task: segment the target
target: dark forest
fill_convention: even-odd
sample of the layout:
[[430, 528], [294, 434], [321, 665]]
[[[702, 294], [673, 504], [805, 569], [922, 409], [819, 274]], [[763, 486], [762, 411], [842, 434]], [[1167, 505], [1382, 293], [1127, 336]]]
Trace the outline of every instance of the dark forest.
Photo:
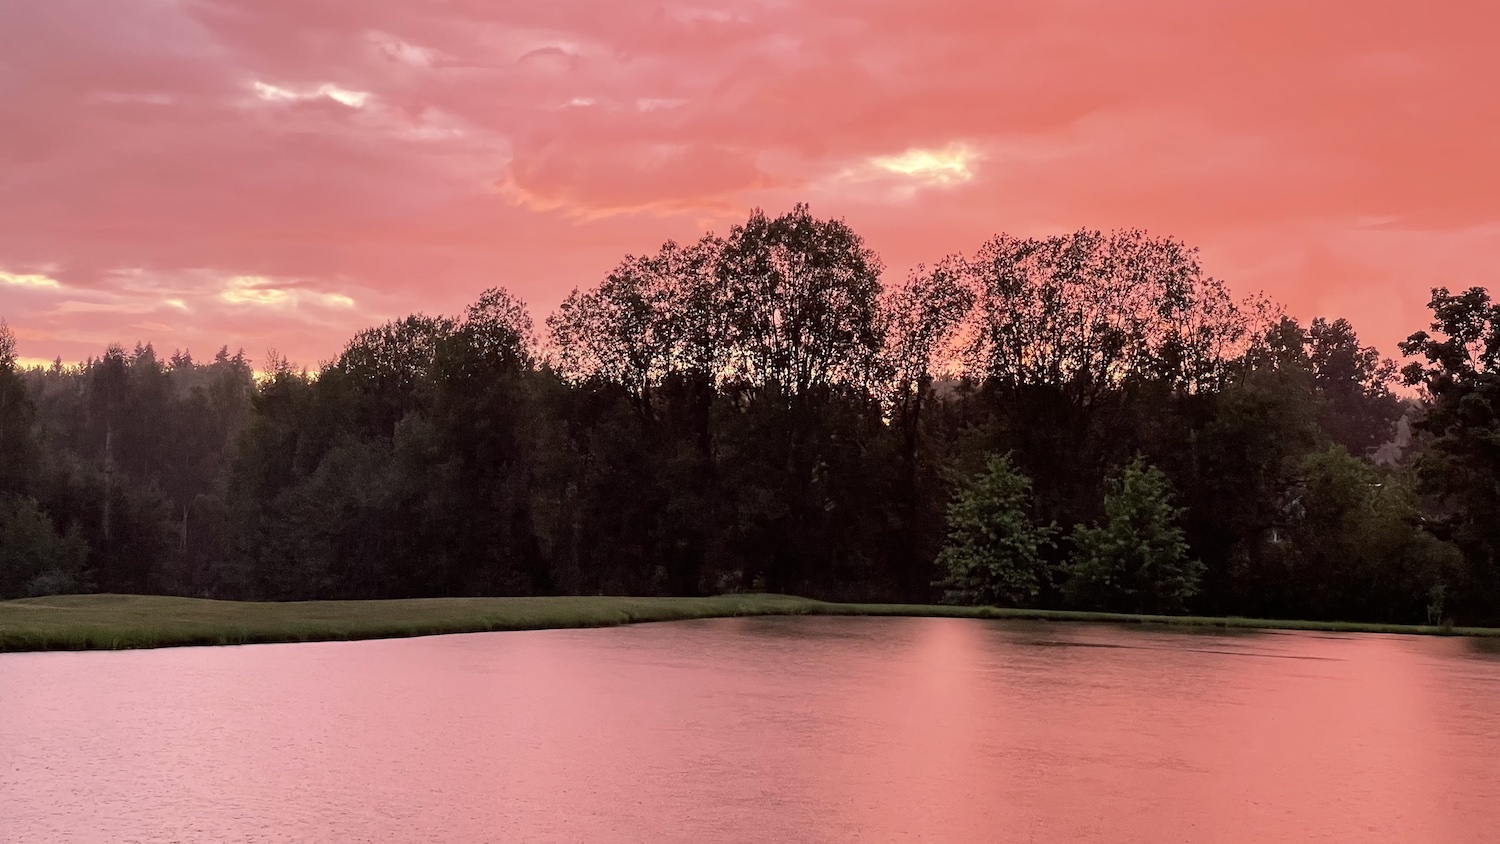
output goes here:
[[1500, 309], [1482, 288], [1432, 291], [1431, 324], [1401, 344], [1402, 369], [1335, 318], [1301, 324], [1261, 297], [1236, 298], [1182, 242], [1137, 231], [996, 238], [892, 282], [857, 233], [802, 206], [776, 218], [757, 212], [725, 234], [626, 258], [594, 288], [576, 291], [541, 325], [505, 290], [490, 290], [458, 316], [413, 315], [359, 332], [335, 359], [308, 370], [270, 353], [256, 363], [226, 347], [210, 358], [114, 345], [81, 364], [19, 369], [13, 335], [0, 326], [0, 598], [76, 592], [156, 593], [261, 600], [560, 594], [695, 595], [760, 590], [829, 598], [1340, 620], [1479, 624], [1500, 622]]

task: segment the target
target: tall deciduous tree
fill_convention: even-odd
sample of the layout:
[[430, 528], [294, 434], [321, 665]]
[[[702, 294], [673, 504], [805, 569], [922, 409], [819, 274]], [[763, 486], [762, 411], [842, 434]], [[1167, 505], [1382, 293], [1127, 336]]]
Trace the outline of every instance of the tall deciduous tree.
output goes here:
[[1322, 402], [1321, 425], [1333, 440], [1358, 455], [1366, 455], [1393, 436], [1396, 423], [1402, 413], [1402, 401], [1389, 390], [1397, 375], [1396, 366], [1392, 361], [1382, 358], [1374, 347], [1362, 345], [1352, 325], [1345, 319], [1326, 320], [1319, 318], [1313, 320], [1307, 332], [1309, 357], [1314, 385]]
[[653, 391], [671, 377], [688, 375], [715, 384], [724, 374], [727, 352], [727, 306], [716, 274], [721, 242], [709, 234], [687, 248], [669, 241], [653, 255], [627, 257], [594, 289], [585, 293], [575, 290], [548, 320], [553, 345], [557, 352], [559, 370], [575, 379], [593, 379], [622, 386], [642, 413], [651, 415]]
[[912, 272], [905, 283], [888, 291], [881, 305], [887, 346], [885, 356], [890, 386], [893, 419], [914, 433], [919, 423], [922, 405], [931, 392], [935, 374], [943, 370], [956, 375], [958, 335], [975, 302], [974, 292], [965, 284], [962, 268], [955, 258], [932, 268], [919, 267]]
[[731, 352], [729, 365], [739, 379], [751, 385], [775, 384], [790, 395], [802, 394], [815, 387], [835, 385], [868, 386], [876, 374], [883, 342], [879, 313], [881, 262], [844, 221], [815, 219], [805, 204], [773, 219], [757, 209], [746, 223], [734, 227], [726, 238], [716, 269], [726, 301]]
[[353, 418], [369, 433], [390, 439], [394, 434], [396, 426], [408, 413], [429, 408], [432, 398], [433, 372], [439, 346], [457, 328], [452, 318], [413, 315], [359, 333], [351, 340], [333, 366], [325, 368], [320, 381], [327, 380], [327, 390], [342, 388], [351, 390], [356, 399], [348, 408], [356, 414]]
[[933, 268], [917, 267], [902, 285], [888, 289], [881, 303], [886, 343], [884, 358], [885, 395], [891, 432], [898, 440], [900, 465], [897, 483], [892, 491], [891, 545], [897, 577], [908, 594], [920, 597], [929, 579], [936, 542], [941, 536], [942, 505], [947, 487], [939, 452], [929, 436], [932, 423], [923, 413], [934, 400], [938, 377], [958, 377], [963, 330], [973, 308], [974, 295], [967, 283], [960, 259], [950, 258]]
[[1456, 294], [1444, 288], [1433, 289], [1430, 305], [1434, 317], [1429, 331], [1416, 332], [1400, 345], [1404, 354], [1421, 359], [1403, 370], [1404, 383], [1424, 389], [1431, 403], [1416, 426], [1431, 442], [1417, 466], [1426, 488], [1444, 504], [1443, 526], [1468, 556], [1479, 588], [1475, 598], [1493, 614], [1495, 601], [1500, 601], [1500, 304], [1493, 303], [1487, 290], [1475, 287]]
[[1170, 238], [1153, 237], [1137, 229], [1104, 234], [1093, 230], [1039, 239], [999, 235], [983, 245], [967, 265], [979, 294], [979, 322], [968, 351], [972, 371], [1003, 386], [1050, 386], [1062, 390], [1074, 404], [1086, 409], [1105, 393], [1133, 380], [1164, 376], [1190, 388], [1214, 382], [1244, 332], [1243, 323], [1221, 284], [1203, 274], [1195, 251]]

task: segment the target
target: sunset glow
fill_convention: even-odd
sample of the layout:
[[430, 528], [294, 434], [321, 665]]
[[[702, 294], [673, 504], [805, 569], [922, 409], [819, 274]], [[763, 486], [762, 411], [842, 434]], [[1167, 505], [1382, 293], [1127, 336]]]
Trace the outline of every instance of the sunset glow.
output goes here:
[[914, 149], [895, 156], [876, 156], [871, 162], [877, 167], [888, 172], [935, 184], [947, 184], [970, 180], [975, 176], [969, 167], [973, 154], [961, 145], [938, 151]]
[[115, 342], [208, 352], [226, 343], [259, 360], [271, 347], [308, 366], [333, 356], [355, 330], [412, 312], [454, 313], [488, 287], [507, 287], [543, 318], [573, 287], [595, 285], [624, 255], [726, 229], [757, 205], [777, 214], [804, 200], [820, 215], [846, 218], [900, 279], [911, 265], [974, 249], [991, 235], [1139, 227], [1201, 247], [1205, 269], [1245, 294], [1262, 289], [1300, 318], [1343, 315], [1384, 352], [1424, 323], [1428, 287], [1490, 284], [1500, 253], [1500, 169], [1493, 165], [1500, 6], [1482, 2], [1149, 4], [725, 0], [691, 4], [543, 3], [515, 6], [425, 1], [179, 0], [153, 3], [50, 0], [0, 8], [0, 306], [27, 360], [79, 360]]
[[0, 284], [20, 288], [43, 289], [59, 289], [61, 285], [54, 279], [41, 274], [20, 274], [0, 272]]

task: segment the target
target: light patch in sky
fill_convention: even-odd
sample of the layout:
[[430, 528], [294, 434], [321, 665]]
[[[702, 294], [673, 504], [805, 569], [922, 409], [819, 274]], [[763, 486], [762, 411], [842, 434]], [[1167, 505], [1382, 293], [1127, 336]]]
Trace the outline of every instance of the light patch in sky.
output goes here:
[[162, 106], [171, 105], [175, 100], [170, 94], [162, 93], [148, 93], [104, 91], [95, 93], [90, 95], [90, 101], [114, 104], [138, 104]]
[[259, 98], [268, 101], [294, 101], [300, 98], [297, 94], [287, 89], [282, 88], [259, 81], [253, 81], [252, 86]]
[[693, 23], [704, 22], [714, 24], [744, 24], [749, 23], [751, 19], [743, 14], [724, 10], [692, 7], [679, 7], [670, 10], [669, 15], [684, 23]]
[[371, 95], [366, 92], [353, 91], [329, 84], [325, 84], [318, 89], [318, 93], [352, 108], [363, 108]]
[[432, 141], [455, 140], [467, 136], [465, 130], [457, 126], [447, 126], [441, 125], [441, 119], [430, 119], [425, 115], [419, 123], [405, 125], [396, 131], [400, 136], [419, 141]]
[[40, 274], [19, 274], [0, 271], [0, 284], [16, 287], [34, 289], [61, 289], [60, 283], [51, 277]]
[[293, 307], [305, 301], [310, 301], [324, 307], [343, 310], [352, 309], [356, 306], [355, 300], [345, 294], [331, 293], [312, 293], [279, 286], [275, 280], [261, 276], [234, 276], [227, 279], [225, 287], [219, 294], [220, 299], [228, 304], [276, 308]]
[[290, 291], [275, 287], [270, 279], [257, 276], [236, 276], [228, 279], [226, 288], [220, 293], [220, 298], [227, 303], [239, 305], [251, 305], [276, 307], [288, 304], [292, 301], [293, 297]]
[[431, 67], [437, 51], [410, 43], [387, 33], [371, 32], [368, 37], [379, 53], [390, 59], [413, 67], [424, 68]]
[[912, 148], [898, 155], [873, 157], [870, 161], [874, 166], [889, 173], [919, 180], [930, 184], [945, 185], [970, 181], [974, 176], [972, 166], [977, 157], [973, 151], [961, 144], [951, 144], [945, 148], [936, 150]]
[[371, 95], [367, 92], [355, 91], [337, 86], [330, 83], [324, 84], [310, 92], [302, 93], [255, 80], [252, 85], [257, 97], [268, 102], [292, 102], [322, 98], [328, 98], [348, 107], [359, 109], [366, 105]]
[[687, 103], [687, 99], [673, 98], [642, 98], [637, 100], [636, 106], [639, 111], [646, 112], [667, 109], [672, 109], [680, 107]]
[[165, 304], [175, 309], [183, 311], [189, 310], [187, 305], [181, 298], [173, 298], [165, 300]]

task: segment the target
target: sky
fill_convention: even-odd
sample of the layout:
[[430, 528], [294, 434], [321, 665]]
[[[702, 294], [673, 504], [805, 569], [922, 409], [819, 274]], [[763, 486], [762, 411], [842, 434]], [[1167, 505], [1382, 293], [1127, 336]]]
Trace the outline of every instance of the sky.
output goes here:
[[495, 285], [526, 299], [539, 323], [572, 288], [595, 285], [623, 256], [728, 228], [756, 206], [777, 214], [804, 200], [817, 215], [845, 218], [885, 260], [890, 283], [916, 264], [975, 249], [989, 236], [1137, 227], [1200, 247], [1204, 268], [1242, 294], [1263, 291], [1298, 317], [1343, 316], [1388, 355], [1408, 332], [1426, 327], [1429, 287], [1488, 285], [1500, 260], [1500, 49], [1500, 2], [1456, 0], [1130, 0], [730, 0], [680, 4], [595, 0], [0, 0], [0, 309], [27, 360], [80, 360], [114, 342], [209, 355], [226, 343], [260, 361], [270, 349], [308, 367], [335, 356], [352, 332], [412, 312], [453, 313]]

